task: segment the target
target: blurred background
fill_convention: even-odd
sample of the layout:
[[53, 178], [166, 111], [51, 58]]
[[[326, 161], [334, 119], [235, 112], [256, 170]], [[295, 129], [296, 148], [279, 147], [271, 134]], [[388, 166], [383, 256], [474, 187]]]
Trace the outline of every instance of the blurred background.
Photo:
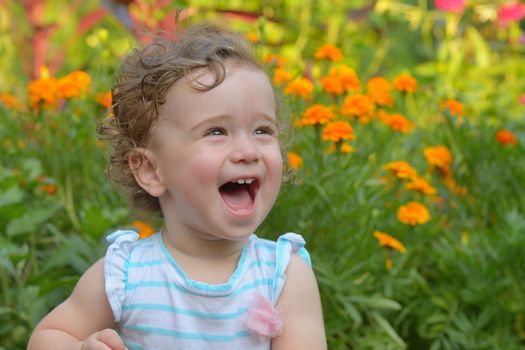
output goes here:
[[283, 101], [282, 118], [289, 124], [290, 134], [284, 139], [293, 181], [284, 185], [276, 206], [257, 234], [271, 239], [291, 230], [305, 236], [321, 291], [329, 349], [523, 349], [525, 345], [525, 19], [525, 2], [508, 0], [354, 0], [252, 0], [182, 1], [154, 0], [0, 0], [0, 349], [24, 349], [32, 329], [47, 312], [67, 297], [81, 274], [106, 251], [105, 235], [117, 229], [134, 229], [144, 238], [160, 228], [158, 220], [130, 212], [125, 196], [111, 188], [104, 172], [109, 146], [96, 138], [96, 122], [111, 110], [111, 88], [122, 57], [132, 48], [148, 42], [151, 33], [160, 30], [176, 39], [176, 32], [195, 22], [210, 20], [247, 36]]

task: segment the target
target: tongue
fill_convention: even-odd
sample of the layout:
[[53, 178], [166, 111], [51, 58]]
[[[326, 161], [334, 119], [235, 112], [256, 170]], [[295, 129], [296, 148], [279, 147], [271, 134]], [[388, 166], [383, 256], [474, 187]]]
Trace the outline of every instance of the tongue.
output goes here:
[[228, 207], [235, 210], [248, 209], [252, 204], [252, 199], [247, 187], [240, 185], [228, 184], [223, 186], [220, 190], [221, 196]]

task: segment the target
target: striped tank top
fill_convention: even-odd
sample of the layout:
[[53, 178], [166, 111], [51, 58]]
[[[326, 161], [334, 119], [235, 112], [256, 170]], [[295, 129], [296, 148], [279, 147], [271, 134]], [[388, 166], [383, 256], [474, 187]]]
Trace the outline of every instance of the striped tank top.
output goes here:
[[245, 324], [249, 306], [255, 295], [263, 296], [275, 307], [285, 282], [285, 273], [293, 251], [310, 264], [310, 257], [304, 246], [305, 242], [300, 235], [293, 233], [283, 234], [276, 242], [259, 238], [253, 233], [243, 248], [236, 269], [226, 284], [208, 284], [190, 279], [176, 262], [164, 244], [160, 232], [140, 241], [135, 231], [117, 231], [106, 238], [111, 244], [106, 253], [104, 271], [106, 293], [120, 334], [128, 350], [219, 349], [270, 349], [272, 339], [259, 337], [251, 332]]

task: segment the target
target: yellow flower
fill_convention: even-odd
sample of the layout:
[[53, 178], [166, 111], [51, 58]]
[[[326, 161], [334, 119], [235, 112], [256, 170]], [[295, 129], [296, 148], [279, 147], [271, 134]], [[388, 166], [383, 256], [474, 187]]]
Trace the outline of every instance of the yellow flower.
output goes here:
[[333, 62], [341, 61], [343, 56], [341, 50], [335, 46], [331, 44], [325, 44], [315, 53], [314, 57], [317, 59], [325, 59], [329, 60]]
[[327, 124], [322, 133], [322, 140], [329, 141], [337, 142], [341, 140], [353, 140], [355, 136], [353, 128], [348, 122], [342, 121], [336, 121]]
[[394, 101], [390, 92], [391, 89], [390, 84], [385, 78], [381, 77], [375, 77], [370, 79], [367, 83], [367, 94], [375, 104], [380, 105], [385, 105], [390, 107], [394, 105]]
[[315, 104], [307, 109], [303, 114], [303, 116], [300, 121], [300, 125], [306, 125], [325, 124], [329, 121], [334, 118], [333, 113], [330, 108], [320, 104]]
[[390, 172], [395, 176], [400, 179], [411, 179], [417, 176], [417, 172], [415, 168], [414, 168], [408, 163], [404, 161], [395, 161], [387, 164], [382, 168]]
[[375, 107], [373, 102], [367, 95], [361, 94], [357, 94], [346, 97], [343, 103], [342, 112], [343, 116], [358, 118], [361, 123], [367, 123], [372, 117], [375, 111]]
[[139, 234], [139, 239], [143, 239], [148, 237], [154, 234], [155, 230], [148, 224], [144, 222], [137, 220], [132, 222], [132, 226], [137, 229], [137, 233]]
[[406, 189], [415, 191], [420, 192], [426, 195], [433, 195], [437, 193], [437, 191], [427, 180], [422, 177], [418, 176], [416, 176], [411, 178], [411, 182], [406, 184], [405, 187]]
[[400, 207], [397, 212], [397, 217], [399, 221], [405, 224], [413, 226], [420, 224], [424, 224], [428, 222], [431, 217], [429, 212], [427, 208], [423, 205], [417, 202], [410, 202]]
[[287, 155], [289, 164], [292, 169], [297, 170], [303, 167], [304, 162], [302, 157], [298, 154], [294, 152], [288, 152]]
[[304, 97], [308, 99], [311, 97], [313, 90], [313, 85], [311, 81], [305, 78], [299, 78], [295, 79], [288, 84], [284, 90], [285, 94], [296, 96]]
[[407, 74], [402, 74], [398, 76], [393, 80], [393, 85], [396, 90], [404, 92], [415, 92], [417, 88], [417, 81], [411, 75]]
[[285, 69], [280, 67], [279, 67], [275, 69], [273, 80], [276, 85], [279, 86], [284, 82], [286, 82], [290, 81], [293, 77], [292, 73]]
[[442, 146], [430, 147], [424, 149], [424, 154], [427, 161], [430, 166], [438, 168], [444, 176], [448, 176], [451, 172], [452, 160], [452, 155], [449, 149], [445, 146], [441, 145]]
[[373, 234], [378, 240], [380, 245], [384, 247], [399, 251], [401, 253], [406, 253], [406, 249], [405, 247], [401, 242], [390, 235], [386, 233], [377, 230], [373, 232]]

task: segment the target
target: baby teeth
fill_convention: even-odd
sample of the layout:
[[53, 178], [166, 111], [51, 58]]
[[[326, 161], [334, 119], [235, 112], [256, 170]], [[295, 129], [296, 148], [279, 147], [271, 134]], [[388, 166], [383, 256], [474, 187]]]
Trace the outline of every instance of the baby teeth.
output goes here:
[[235, 181], [233, 181], [239, 184], [250, 184], [255, 180], [253, 179], [239, 179]]

